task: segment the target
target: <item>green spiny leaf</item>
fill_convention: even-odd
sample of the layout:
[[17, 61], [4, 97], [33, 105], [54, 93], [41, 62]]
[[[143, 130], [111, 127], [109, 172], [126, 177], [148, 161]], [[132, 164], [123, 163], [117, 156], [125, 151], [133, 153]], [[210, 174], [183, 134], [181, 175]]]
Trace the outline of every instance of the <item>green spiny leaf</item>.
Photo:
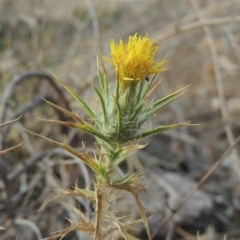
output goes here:
[[149, 78], [149, 80], [145, 86], [142, 92], [141, 99], [142, 101], [144, 99], [148, 92], [156, 76], [156, 74], [154, 74], [151, 78], [150, 80]]
[[180, 96], [187, 91], [189, 86], [187, 86], [163, 98], [150, 104], [147, 108], [144, 109], [144, 113], [142, 115], [139, 120], [139, 126], [140, 126], [152, 116], [160, 110], [166, 106]]
[[40, 118], [43, 121], [49, 122], [61, 125], [75, 128], [81, 130], [90, 134], [98, 138], [99, 138], [107, 143], [109, 143], [110, 139], [106, 135], [102, 134], [102, 132], [97, 129], [90, 124], [86, 122], [84, 122], [84, 125], [79, 123], [75, 123], [63, 121], [55, 120], [44, 119]]
[[133, 115], [131, 117], [131, 121], [135, 121], [136, 117], [137, 119], [138, 114], [141, 114], [141, 112], [143, 109], [145, 104], [145, 100], [142, 100], [135, 108], [134, 110], [133, 108]]
[[98, 61], [98, 57], [97, 59], [97, 69], [98, 77], [102, 91], [104, 92], [105, 88], [105, 83], [103, 78], [104, 74], [101, 72]]
[[[109, 95], [109, 84], [107, 76], [105, 67], [102, 55], [101, 54], [99, 49], [98, 48], [98, 53], [101, 64], [103, 71], [103, 73], [100, 72], [99, 64], [97, 65], [98, 67], [99, 73], [101, 73], [100, 76], [101, 74], [101, 79], [100, 79], [102, 82], [102, 89], [105, 95], [105, 99], [106, 101]], [[107, 106], [107, 103], [106, 104]]]
[[139, 103], [141, 100], [142, 91], [144, 83], [143, 79], [142, 82], [141, 80], [137, 87], [136, 92], [137, 90], [136, 99], [136, 103]]
[[119, 99], [119, 93], [120, 85], [120, 81], [118, 80], [116, 81], [115, 92], [115, 97], [118, 102]]
[[[142, 115], [142, 111], [146, 102], [146, 101], [148, 98], [156, 88], [157, 88], [161, 81], [160, 81], [149, 91], [148, 91], [144, 98], [139, 102], [138, 103], [133, 111], [133, 114], [131, 118], [131, 121], [136, 121], [134, 120], [138, 118], [138, 115]], [[143, 111], [146, 112], [146, 110]], [[140, 124], [139, 125], [140, 127]]]
[[92, 117], [91, 118], [96, 120], [97, 118], [97, 117], [96, 113], [92, 110], [91, 109], [88, 105], [74, 90], [69, 87], [62, 81], [54, 75], [55, 79], [69, 92], [80, 105], [87, 113], [87, 114]]
[[116, 119], [117, 123], [117, 135], [119, 135], [122, 125], [122, 111], [119, 103], [117, 99], [113, 96], [113, 98], [114, 98], [117, 109], [117, 121]]
[[107, 114], [106, 109], [105, 102], [101, 94], [98, 90], [94, 84], [92, 84], [92, 86], [94, 90], [98, 96], [99, 99], [101, 103], [102, 108], [102, 112], [104, 120], [104, 124], [106, 124], [107, 120]]
[[191, 124], [186, 123], [184, 124], [176, 124], [172, 125], [160, 126], [156, 128], [152, 129], [149, 130], [136, 135], [131, 139], [135, 139], [133, 138], [137, 139], [142, 139], [158, 133], [173, 129], [180, 127], [189, 126], [191, 126]]
[[115, 166], [119, 165], [122, 161], [126, 159], [126, 157], [133, 153], [134, 152], [143, 148], [147, 146], [145, 145], [130, 145], [132, 144], [120, 148], [115, 151], [112, 157], [113, 162], [113, 166]]
[[55, 104], [48, 101], [43, 98], [44, 101], [53, 107], [61, 111], [73, 119], [83, 124], [85, 123], [83, 119], [79, 117], [76, 113], [71, 112]]
[[84, 100], [76, 93], [75, 93], [71, 88], [67, 87], [66, 88], [68, 91], [75, 99], [84, 109], [92, 119], [97, 119], [97, 117], [96, 113], [92, 110], [90, 108]]
[[45, 137], [41, 135], [37, 134], [25, 129], [27, 132], [44, 140], [49, 143], [58, 147], [60, 147], [77, 157], [83, 161], [94, 171], [99, 175], [101, 175], [103, 168], [102, 170], [98, 163], [93, 159], [95, 158], [90, 157], [86, 152], [82, 153], [73, 148], [69, 145], [64, 142], [62, 143], [60, 143], [51, 139]]
[[163, 98], [154, 102], [148, 106], [148, 110], [149, 108], [150, 110], [155, 107], [156, 107], [161, 104], [165, 102], [166, 101], [173, 99], [173, 100], [175, 99], [187, 91], [190, 85], [188, 86], [187, 86], [171, 94], [170, 94]]

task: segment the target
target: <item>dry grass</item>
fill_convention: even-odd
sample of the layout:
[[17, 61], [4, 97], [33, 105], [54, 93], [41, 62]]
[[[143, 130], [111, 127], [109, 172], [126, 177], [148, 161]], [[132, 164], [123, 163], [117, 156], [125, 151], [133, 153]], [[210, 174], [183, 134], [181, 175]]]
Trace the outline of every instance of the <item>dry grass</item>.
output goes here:
[[[3, 128], [1, 150], [25, 142], [22, 146], [2, 156], [1, 162], [0, 201], [0, 226], [7, 230], [0, 230], [0, 239], [40, 239], [59, 229], [67, 228], [68, 224], [67, 217], [76, 220], [76, 215], [60, 202], [54, 203], [41, 211], [37, 211], [46, 201], [55, 195], [52, 189], [58, 190], [62, 187], [72, 187], [77, 179], [80, 187], [92, 184], [92, 174], [84, 164], [60, 149], [51, 147], [42, 141], [26, 134], [23, 127], [58, 141], [66, 134], [67, 141], [74, 147], [81, 148], [81, 141], [86, 142], [89, 152], [94, 145], [92, 138], [77, 131], [41, 122], [36, 118], [57, 119], [66, 120], [66, 117], [43, 102], [41, 96], [70, 110], [74, 109], [84, 119], [84, 114], [64, 91], [57, 85], [48, 72], [49, 69], [90, 102], [94, 108], [98, 105], [97, 99], [92, 99], [92, 91], [89, 83], [96, 80], [96, 57], [98, 45], [103, 55], [109, 56], [109, 39], [127, 39], [129, 34], [139, 33], [143, 35], [147, 33], [152, 38], [161, 43], [162, 48], [158, 57], [159, 61], [166, 56], [172, 69], [162, 74], [163, 80], [159, 89], [155, 94], [155, 99], [191, 84], [190, 90], [153, 119], [152, 125], [181, 122], [201, 123], [200, 126], [181, 129], [153, 137], [145, 150], [141, 150], [134, 159], [128, 161], [128, 166], [122, 166], [123, 171], [144, 169], [151, 200], [143, 198], [146, 206], [154, 216], [150, 221], [150, 227], [153, 232], [161, 226], [163, 219], [180, 203], [183, 198], [234, 141], [240, 133], [240, 82], [239, 78], [240, 72], [240, 2], [235, 0], [203, 1], [192, 0], [186, 1], [154, 1], [119, 1], [115, 0], [103, 1], [83, 1], [71, 0], [31, 1], [27, 0], [9, 1], [0, 0], [0, 70], [1, 124], [22, 116], [18, 122]], [[222, 163], [208, 181], [203, 183], [199, 192], [169, 221], [164, 229], [159, 230], [156, 239], [197, 239], [197, 230], [201, 239], [223, 239], [226, 234], [228, 240], [240, 238], [239, 226], [240, 196], [239, 176], [240, 172], [239, 145], [232, 153], [223, 159]], [[66, 200], [66, 204], [73, 204], [91, 213], [90, 206], [79, 198], [73, 203]], [[81, 233], [78, 232], [65, 237], [70, 240], [81, 239]], [[114, 69], [107, 64], [108, 77], [114, 79]], [[133, 203], [130, 199], [124, 204], [135, 213]], [[144, 233], [140, 233], [140, 239], [146, 239]]]

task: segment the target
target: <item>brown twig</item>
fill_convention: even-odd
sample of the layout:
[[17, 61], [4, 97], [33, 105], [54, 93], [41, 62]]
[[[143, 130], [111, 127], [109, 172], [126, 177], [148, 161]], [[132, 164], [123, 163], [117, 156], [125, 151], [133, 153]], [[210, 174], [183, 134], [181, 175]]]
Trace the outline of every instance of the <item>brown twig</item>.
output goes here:
[[54, 88], [58, 95], [60, 100], [61, 99], [64, 103], [65, 105], [69, 110], [69, 104], [64, 95], [62, 90], [57, 84], [52, 75], [41, 70], [29, 70], [31, 71], [27, 71], [15, 76], [12, 81], [5, 90], [2, 96], [2, 108], [0, 114], [2, 123], [3, 122], [5, 121], [5, 117], [6, 115], [4, 114], [6, 110], [8, 103], [12, 96], [17, 85], [18, 85], [23, 82], [23, 81], [32, 79], [33, 78], [40, 78], [49, 82], [50, 85]]
[[[11, 208], [11, 202], [7, 201], [9, 194], [7, 186], [8, 186], [8, 181], [6, 169], [6, 164], [4, 161], [0, 161], [0, 176], [3, 181], [3, 193], [1, 194], [3, 197], [6, 203], [6, 207], [7, 211], [6, 211], [9, 218], [9, 221], [6, 221], [11, 223], [12, 219], [12, 211], [10, 210]], [[20, 146], [22, 143], [19, 144], [13, 147], [0, 151], [0, 156], [5, 154], [10, 151]], [[6, 126], [19, 120], [21, 116], [16, 119], [14, 119], [5, 123], [0, 124], [0, 127], [6, 127]]]
[[[2, 96], [2, 106], [0, 114], [1, 122], [5, 122], [6, 115], [5, 113], [8, 106], [8, 104], [14, 93], [16, 86], [26, 80], [30, 80], [33, 78], [39, 78], [49, 82], [50, 85], [54, 88], [57, 93], [59, 97], [64, 103], [67, 108], [69, 108], [69, 105], [61, 89], [56, 83], [52, 75], [51, 75], [40, 70], [31, 70], [29, 71], [23, 72], [22, 74], [16, 75], [8, 86], [5, 90]], [[9, 192], [10, 188], [8, 176], [8, 171], [5, 157], [2, 154], [0, 161], [0, 176], [3, 181], [4, 185], [5, 195], [5, 199], [6, 213], [8, 217], [9, 220], [13, 219], [12, 204], [10, 198], [10, 194]], [[2, 138], [1, 143], [2, 149], [5, 149], [7, 146], [5, 139], [3, 139]], [[2, 131], [2, 136], [4, 138], [6, 130], [7, 129], [3, 130]]]
[[175, 213], [179, 211], [182, 207], [193, 195], [196, 191], [196, 190], [200, 188], [203, 184], [214, 172], [220, 165], [222, 162], [235, 148], [239, 142], [240, 140], [240, 136], [239, 136], [231, 147], [229, 147], [217, 161], [201, 179], [196, 186], [192, 188], [189, 192], [181, 201], [177, 206], [160, 224], [157, 229], [151, 234], [152, 240], [164, 226], [171, 220]]
[[198, 28], [212, 26], [216, 25], [227, 24], [235, 22], [240, 22], [240, 17], [236, 16], [237, 17], [232, 17], [216, 18], [204, 20], [204, 22], [201, 22], [197, 21], [185, 24], [181, 26], [176, 25], [170, 29], [166, 31], [165, 31], [156, 37], [159, 41], [162, 41], [172, 37], [176, 35], [176, 34], [183, 33], [189, 31], [194, 30]]
[[[53, 103], [56, 103], [56, 101], [51, 95], [47, 94], [41, 97], [37, 96], [37, 97], [28, 102], [20, 108], [14, 113], [13, 118], [14, 119], [18, 118], [26, 113], [38, 108], [40, 106], [47, 103], [43, 100], [43, 99], [47, 100]], [[11, 126], [7, 126], [2, 132], [2, 145], [6, 147], [7, 141], [7, 137], [9, 130]], [[63, 113], [55, 108], [53, 109], [56, 110], [59, 115], [59, 119], [63, 121], [67, 121], [68, 120]], [[68, 128], [63, 126], [62, 129], [62, 133], [65, 134], [68, 132]]]
[[49, 151], [45, 151], [38, 153], [34, 154], [34, 156], [32, 156], [26, 160], [21, 168], [16, 172], [8, 179], [9, 183], [11, 183], [17, 179], [22, 173], [26, 172], [28, 168], [35, 164], [35, 163], [39, 161], [49, 153]]

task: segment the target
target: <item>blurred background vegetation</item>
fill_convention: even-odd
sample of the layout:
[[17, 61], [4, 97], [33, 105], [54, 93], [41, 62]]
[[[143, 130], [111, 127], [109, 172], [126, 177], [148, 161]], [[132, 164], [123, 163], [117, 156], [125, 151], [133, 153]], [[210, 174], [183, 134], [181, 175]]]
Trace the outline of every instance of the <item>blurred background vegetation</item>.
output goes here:
[[[190, 84], [190, 90], [155, 117], [150, 124], [154, 125], [190, 122], [201, 124], [198, 126], [185, 128], [158, 135], [148, 140], [148, 146], [130, 159], [122, 167], [124, 171], [144, 171], [151, 201], [143, 196], [143, 201], [150, 215], [154, 215], [150, 220], [150, 227], [153, 232], [174, 207], [211, 167], [228, 147], [232, 145], [240, 130], [240, 0], [180, 0], [176, 1], [162, 0], [68, 0], [0, 0], [0, 124], [22, 115], [21, 119], [16, 123], [3, 129], [1, 136], [1, 144], [2, 150], [24, 141], [21, 147], [3, 156], [1, 160], [0, 201], [0, 226], [8, 229], [0, 232], [0, 239], [40, 239], [48, 236], [54, 231], [68, 226], [67, 218], [77, 220], [75, 215], [60, 202], [54, 203], [42, 211], [37, 211], [48, 198], [55, 196], [53, 190], [62, 187], [71, 187], [77, 180], [80, 187], [91, 184], [92, 174], [82, 163], [65, 152], [27, 134], [24, 128], [54, 139], [60, 141], [64, 134], [72, 146], [81, 148], [81, 141], [85, 141], [90, 152], [94, 145], [94, 138], [74, 130], [43, 123], [37, 118], [60, 119], [64, 120], [68, 118], [43, 102], [41, 96], [70, 110], [74, 110], [84, 119], [84, 113], [68, 94], [54, 81], [49, 70], [55, 74], [88, 101], [95, 110], [98, 106], [97, 98], [92, 94], [91, 83], [97, 81], [96, 58], [99, 48], [102, 55], [109, 56], [109, 39], [127, 40], [128, 36], [136, 33], [149, 36], [161, 45], [157, 60], [168, 59], [170, 69], [158, 76], [157, 81], [163, 79], [153, 98], [159, 98]], [[239, 147], [224, 159], [223, 163], [194, 196], [174, 217], [165, 228], [160, 230], [155, 239], [197, 239], [197, 230], [201, 239], [223, 239], [225, 235], [230, 239], [240, 239], [240, 162]], [[83, 200], [77, 198], [75, 202], [67, 202], [87, 211], [89, 207]], [[113, 84], [115, 80], [114, 68], [106, 62], [107, 73]], [[130, 208], [136, 214], [130, 198], [124, 205], [128, 212]], [[73, 240], [78, 239], [78, 233], [72, 233], [66, 239]], [[146, 239], [145, 233], [140, 231], [137, 235], [142, 239]]]

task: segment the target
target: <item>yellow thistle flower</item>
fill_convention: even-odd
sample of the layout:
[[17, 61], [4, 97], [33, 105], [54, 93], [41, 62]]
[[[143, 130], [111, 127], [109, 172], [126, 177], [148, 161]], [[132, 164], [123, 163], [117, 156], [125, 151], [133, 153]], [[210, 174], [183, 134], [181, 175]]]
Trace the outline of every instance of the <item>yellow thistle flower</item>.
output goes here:
[[139, 36], [138, 37], [136, 33], [134, 36], [130, 36], [128, 43], [124, 43], [121, 39], [119, 45], [115, 44], [114, 39], [110, 40], [110, 46], [112, 59], [106, 58], [107, 60], [115, 66], [118, 80], [126, 82], [132, 81], [136, 84], [139, 80], [143, 80], [151, 74], [155, 74], [167, 70], [167, 69], [162, 67], [169, 61], [164, 60], [161, 62], [154, 62], [154, 59], [159, 49], [159, 46], [155, 46], [152, 40], [146, 36], [144, 37]]

